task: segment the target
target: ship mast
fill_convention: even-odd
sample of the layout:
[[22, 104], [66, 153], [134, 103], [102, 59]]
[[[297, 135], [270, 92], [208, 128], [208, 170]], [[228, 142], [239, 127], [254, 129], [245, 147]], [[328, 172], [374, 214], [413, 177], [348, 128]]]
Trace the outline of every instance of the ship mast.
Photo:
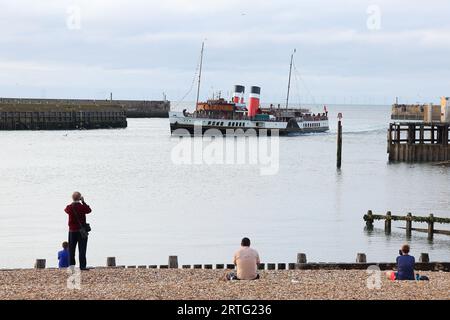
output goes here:
[[200, 61], [199, 71], [198, 84], [197, 90], [196, 103], [195, 108], [197, 108], [199, 100], [200, 88], [201, 81], [202, 67], [203, 60], [204, 46], [204, 42], [202, 42], [201, 54]]
[[290, 88], [291, 82], [291, 78], [293, 62], [293, 58], [295, 53], [296, 53], [296, 49], [295, 48], [292, 54], [291, 53], [290, 67], [288, 83], [287, 93], [286, 104], [286, 109], [288, 109], [289, 103]]

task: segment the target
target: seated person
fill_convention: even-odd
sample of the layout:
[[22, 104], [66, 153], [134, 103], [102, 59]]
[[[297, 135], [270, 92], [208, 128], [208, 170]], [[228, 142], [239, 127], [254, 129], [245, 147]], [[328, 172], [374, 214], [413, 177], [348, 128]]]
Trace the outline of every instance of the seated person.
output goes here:
[[402, 246], [400, 252], [399, 250], [400, 255], [396, 258], [397, 268], [398, 272], [393, 272], [391, 271], [387, 273], [388, 278], [392, 280], [416, 280], [414, 271], [415, 263], [415, 258], [409, 255], [410, 249], [409, 245], [406, 244]]
[[69, 248], [68, 250], [69, 245], [66, 241], [62, 243], [62, 246], [63, 250], [59, 251], [58, 253], [58, 257], [59, 265], [58, 263], [59, 268], [68, 268], [69, 266]]
[[250, 239], [244, 237], [241, 242], [241, 247], [234, 255], [234, 263], [237, 268], [237, 273], [232, 272], [226, 275], [226, 280], [255, 280], [260, 278], [257, 272], [257, 267], [260, 262], [260, 260], [258, 252], [252, 248], [250, 248]]

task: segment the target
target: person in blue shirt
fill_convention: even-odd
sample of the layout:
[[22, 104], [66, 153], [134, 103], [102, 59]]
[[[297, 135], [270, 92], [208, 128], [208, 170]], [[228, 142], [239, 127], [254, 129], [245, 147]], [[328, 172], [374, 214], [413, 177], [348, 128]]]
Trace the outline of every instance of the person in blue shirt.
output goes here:
[[400, 251], [400, 255], [398, 256], [396, 260], [397, 264], [397, 270], [398, 270], [396, 274], [395, 280], [415, 280], [414, 268], [415, 266], [415, 259], [414, 257], [409, 255], [410, 250], [410, 246], [408, 244], [404, 244], [406, 245], [403, 245]]
[[62, 242], [62, 246], [63, 250], [59, 251], [58, 253], [58, 257], [59, 265], [58, 263], [59, 268], [68, 268], [69, 266], [69, 245], [67, 241]]

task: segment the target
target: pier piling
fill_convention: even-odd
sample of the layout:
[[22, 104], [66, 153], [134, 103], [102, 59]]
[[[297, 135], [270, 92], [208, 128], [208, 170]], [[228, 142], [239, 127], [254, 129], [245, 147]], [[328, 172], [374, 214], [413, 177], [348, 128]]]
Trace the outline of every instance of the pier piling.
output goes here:
[[338, 122], [337, 137], [337, 168], [339, 169], [341, 168], [342, 150], [342, 125], [340, 117]]
[[372, 210], [368, 210], [366, 222], [366, 226], [368, 230], [373, 230], [373, 222], [374, 222]]
[[268, 263], [267, 266], [267, 270], [275, 270], [276, 266], [276, 264], [274, 263]]
[[259, 263], [258, 266], [258, 270], [264, 270], [265, 268], [265, 264], [263, 263]]
[[390, 234], [391, 232], [391, 225], [392, 215], [390, 211], [388, 211], [386, 215], [385, 224], [385, 232], [386, 234]]
[[235, 267], [235, 265], [233, 264], [227, 264], [226, 267], [226, 269], [231, 269], [232, 271]]
[[434, 230], [434, 215], [430, 213], [428, 222], [428, 229], [427, 227], [428, 233], [428, 240], [433, 240]]
[[409, 238], [411, 236], [412, 230], [412, 215], [409, 211], [406, 217], [406, 234]]
[[216, 264], [215, 267], [217, 269], [224, 269], [225, 265], [224, 267], [224, 264]]

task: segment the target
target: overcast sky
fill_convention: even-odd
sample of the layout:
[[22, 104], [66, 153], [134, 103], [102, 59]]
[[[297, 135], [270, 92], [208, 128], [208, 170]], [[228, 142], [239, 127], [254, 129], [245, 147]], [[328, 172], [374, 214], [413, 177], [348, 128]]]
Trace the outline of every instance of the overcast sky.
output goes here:
[[[377, 1], [355, 0], [343, 1], [239, 0], [166, 0], [162, 1], [142, 0], [13, 0], [0, 0], [0, 97], [39, 97], [106, 98], [111, 90], [116, 98], [143, 99], [161, 99], [163, 91], [172, 102], [181, 99], [190, 89], [198, 62], [201, 43], [205, 38], [204, 72], [201, 98], [207, 98], [214, 91], [221, 90], [224, 95], [236, 84], [262, 86], [262, 101], [276, 102], [285, 100], [290, 54], [296, 47], [295, 63], [296, 67], [293, 78], [293, 101], [339, 103], [391, 103], [396, 95], [406, 102], [420, 102], [438, 101], [439, 96], [450, 95], [450, 2], [446, 0], [381, 0]], [[195, 89], [185, 99], [189, 101], [195, 100]]]

